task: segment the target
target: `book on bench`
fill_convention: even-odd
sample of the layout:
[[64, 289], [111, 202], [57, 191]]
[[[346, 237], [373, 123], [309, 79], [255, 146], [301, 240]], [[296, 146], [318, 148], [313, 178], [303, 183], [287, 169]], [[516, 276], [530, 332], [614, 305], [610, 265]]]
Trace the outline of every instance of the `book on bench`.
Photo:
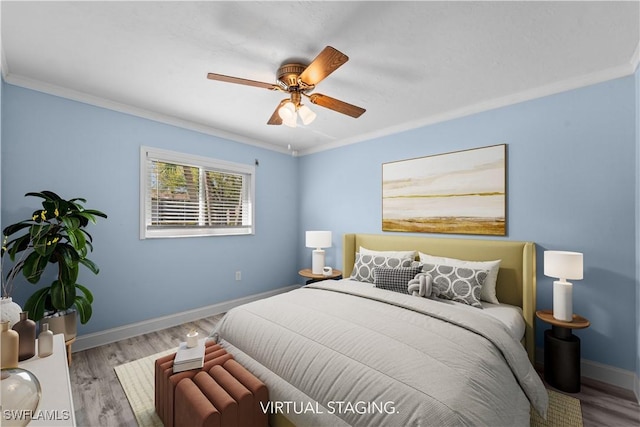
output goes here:
[[204, 363], [205, 345], [206, 338], [198, 340], [198, 344], [194, 347], [188, 348], [186, 342], [181, 342], [177, 351], [173, 366], [173, 373], [176, 373], [188, 370], [202, 368]]

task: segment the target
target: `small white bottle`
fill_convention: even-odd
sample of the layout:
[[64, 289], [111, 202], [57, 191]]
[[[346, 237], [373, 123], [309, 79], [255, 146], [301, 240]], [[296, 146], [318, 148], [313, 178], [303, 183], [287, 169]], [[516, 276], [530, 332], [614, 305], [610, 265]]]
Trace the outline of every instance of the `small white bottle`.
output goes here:
[[42, 326], [42, 330], [38, 337], [38, 357], [42, 358], [51, 355], [53, 352], [53, 333], [49, 329], [49, 323], [45, 323], [40, 326]]

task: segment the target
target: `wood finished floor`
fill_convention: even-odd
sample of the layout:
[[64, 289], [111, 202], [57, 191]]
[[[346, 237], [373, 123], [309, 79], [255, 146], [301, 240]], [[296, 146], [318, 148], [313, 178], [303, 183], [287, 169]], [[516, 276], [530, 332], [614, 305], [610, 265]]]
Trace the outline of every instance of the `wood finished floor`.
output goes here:
[[[115, 366], [160, 352], [175, 346], [188, 331], [194, 328], [201, 334], [208, 335], [222, 315], [216, 315], [193, 322], [95, 348], [79, 352], [73, 354], [73, 362], [70, 368], [70, 375], [77, 425], [81, 427], [133, 427], [137, 425], [129, 404], [114, 371]], [[588, 379], [583, 379], [581, 393], [567, 394], [580, 399], [583, 413], [584, 427], [625, 427], [640, 426], [640, 407], [632, 392]]]
[[78, 427], [120, 427], [137, 426], [133, 413], [114, 370], [116, 366], [172, 348], [176, 347], [183, 338], [192, 328], [207, 337], [222, 315], [217, 315], [193, 322], [79, 352], [73, 354], [72, 364], [70, 368], [70, 377], [75, 411], [76, 423]]
[[565, 393], [568, 395], [580, 399], [583, 415], [583, 423], [585, 427], [599, 427], [603, 426], [612, 427], [623, 427], [640, 426], [640, 408], [633, 392], [606, 384], [595, 380], [584, 378], [581, 384], [581, 391], [578, 393]]

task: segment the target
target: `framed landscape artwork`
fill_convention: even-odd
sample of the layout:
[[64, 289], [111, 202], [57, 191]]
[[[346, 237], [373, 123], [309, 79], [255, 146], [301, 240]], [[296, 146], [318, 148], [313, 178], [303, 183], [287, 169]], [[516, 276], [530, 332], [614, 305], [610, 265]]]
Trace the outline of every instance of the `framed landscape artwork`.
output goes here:
[[506, 235], [506, 144], [498, 145], [382, 164], [382, 231], [493, 235]]

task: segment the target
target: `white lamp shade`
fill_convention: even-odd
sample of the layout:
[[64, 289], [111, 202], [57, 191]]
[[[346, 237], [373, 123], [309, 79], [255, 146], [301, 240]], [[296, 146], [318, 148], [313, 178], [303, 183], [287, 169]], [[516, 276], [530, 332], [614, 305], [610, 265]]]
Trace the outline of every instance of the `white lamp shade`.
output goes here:
[[285, 121], [290, 119], [294, 116], [296, 111], [295, 106], [291, 101], [287, 101], [279, 108], [278, 113], [280, 117], [281, 118]]
[[285, 119], [283, 119], [283, 124], [289, 127], [293, 128], [297, 127], [297, 115], [294, 111], [293, 115], [289, 118]]
[[298, 114], [304, 125], [307, 125], [313, 122], [317, 116], [315, 112], [314, 112], [309, 108], [305, 105], [301, 105], [298, 110]]
[[306, 231], [306, 241], [305, 246], [311, 248], [324, 248], [331, 247], [332, 238], [331, 231]]
[[544, 251], [544, 274], [549, 277], [564, 279], [570, 279], [579, 280], [583, 279], [583, 254], [578, 252], [558, 251]]

